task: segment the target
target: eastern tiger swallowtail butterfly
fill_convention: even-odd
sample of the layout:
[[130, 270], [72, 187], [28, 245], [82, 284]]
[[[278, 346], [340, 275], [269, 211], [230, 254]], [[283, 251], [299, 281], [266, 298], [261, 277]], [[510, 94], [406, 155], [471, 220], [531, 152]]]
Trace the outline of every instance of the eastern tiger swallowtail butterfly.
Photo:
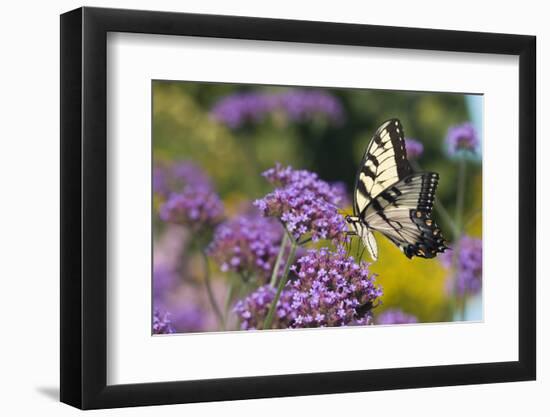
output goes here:
[[372, 231], [380, 232], [398, 246], [409, 259], [415, 256], [426, 258], [432, 258], [448, 249], [440, 229], [431, 216], [439, 174], [431, 172], [413, 172], [410, 164], [407, 159], [403, 129], [399, 120], [393, 118], [383, 123], [378, 129], [367, 147], [356, 177], [353, 206], [353, 216], [346, 216], [346, 220], [353, 228], [351, 234], [359, 236], [373, 259], [377, 261], [378, 255], [377, 243]]

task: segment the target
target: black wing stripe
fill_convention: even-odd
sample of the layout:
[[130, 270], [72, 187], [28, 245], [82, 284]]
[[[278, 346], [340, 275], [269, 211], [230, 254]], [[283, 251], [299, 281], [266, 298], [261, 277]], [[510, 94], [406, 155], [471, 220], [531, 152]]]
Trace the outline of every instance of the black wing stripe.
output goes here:
[[[371, 170], [367, 165], [364, 165], [361, 171], [364, 174], [374, 179], [376, 178], [376, 173]], [[361, 180], [359, 183], [363, 183], [364, 184]]]
[[364, 214], [363, 221], [373, 229], [378, 231], [386, 236], [399, 247], [407, 257], [417, 256], [425, 258], [432, 258], [446, 249], [445, 241], [438, 226], [431, 216], [438, 180], [438, 173], [417, 173], [404, 178], [372, 200]]
[[[412, 173], [412, 170], [408, 161], [407, 162], [403, 128], [398, 119], [390, 119], [382, 124], [377, 130], [367, 148], [356, 176], [356, 184], [355, 188], [353, 209], [356, 216], [363, 214], [366, 208], [373, 200], [377, 196], [387, 188]], [[363, 186], [359, 185], [363, 182]]]

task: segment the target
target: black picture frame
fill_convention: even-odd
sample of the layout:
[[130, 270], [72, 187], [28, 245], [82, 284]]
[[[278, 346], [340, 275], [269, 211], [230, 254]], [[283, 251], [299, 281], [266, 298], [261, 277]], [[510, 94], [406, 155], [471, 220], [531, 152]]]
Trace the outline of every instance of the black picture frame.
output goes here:
[[[532, 380], [536, 378], [536, 130], [536, 38], [531, 36], [333, 23], [225, 16], [94, 8], [85, 7], [61, 15], [61, 359], [61, 401], [79, 408], [86, 409], [290, 396]], [[267, 376], [120, 385], [109, 386], [106, 382], [107, 368], [107, 179], [106, 42], [108, 32], [121, 32], [312, 43], [515, 55], [519, 57], [519, 333], [519, 361], [507, 362]]]

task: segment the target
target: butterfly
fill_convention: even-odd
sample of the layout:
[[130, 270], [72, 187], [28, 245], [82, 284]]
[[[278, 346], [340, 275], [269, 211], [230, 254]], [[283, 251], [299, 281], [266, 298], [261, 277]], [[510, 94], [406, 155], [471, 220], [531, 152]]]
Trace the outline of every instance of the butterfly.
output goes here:
[[382, 124], [377, 130], [367, 147], [356, 177], [353, 204], [353, 216], [346, 216], [346, 220], [353, 230], [349, 234], [359, 236], [375, 262], [378, 257], [377, 243], [372, 231], [379, 232], [399, 247], [408, 258], [415, 256], [425, 258], [432, 258], [448, 249], [440, 229], [432, 217], [432, 212], [439, 175], [434, 172], [414, 172], [407, 158], [403, 127], [398, 119], [390, 119]]

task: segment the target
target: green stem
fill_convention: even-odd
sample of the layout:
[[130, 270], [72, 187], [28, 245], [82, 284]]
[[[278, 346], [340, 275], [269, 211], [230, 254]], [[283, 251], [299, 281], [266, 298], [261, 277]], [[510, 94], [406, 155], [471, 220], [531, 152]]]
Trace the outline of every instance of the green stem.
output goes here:
[[288, 235], [285, 231], [280, 247], [280, 248], [272, 273], [270, 281], [270, 285], [273, 287], [275, 286], [279, 269], [280, 269], [280, 265], [289, 240]]
[[455, 217], [455, 224], [457, 232], [455, 239], [455, 245], [454, 247], [451, 265], [451, 270], [454, 275], [454, 297], [453, 315], [455, 309], [458, 307], [461, 322], [465, 319], [465, 296], [459, 294], [458, 281], [458, 264], [457, 266], [460, 250], [460, 239], [463, 229], [462, 220], [464, 205], [465, 188], [466, 178], [466, 160], [462, 158], [459, 161], [459, 169], [457, 189], [457, 195]]
[[460, 319], [461, 321], [465, 321], [466, 315], [466, 297], [464, 294], [461, 298], [460, 296], [459, 303]]
[[463, 229], [466, 230], [477, 220], [477, 218], [481, 216], [483, 210], [479, 209], [474, 212], [474, 213], [470, 215], [469, 219], [465, 223]]
[[285, 267], [283, 275], [280, 280], [275, 296], [270, 306], [270, 308], [263, 324], [263, 329], [270, 329], [272, 325], [273, 319], [277, 304], [281, 295], [282, 291], [288, 280], [290, 268], [293, 262], [297, 246], [296, 242], [293, 239], [291, 242], [290, 251]]
[[205, 267], [205, 272], [204, 281], [208, 297], [214, 312], [222, 329], [224, 329], [225, 325], [224, 318], [218, 305], [215, 299], [212, 288], [210, 278], [210, 270], [209, 265], [208, 258], [205, 252], [201, 250], [201, 255], [202, 255]]
[[457, 189], [457, 196], [455, 218], [455, 223], [457, 231], [460, 233], [462, 232], [462, 218], [464, 206], [465, 185], [466, 179], [466, 160], [462, 158], [459, 161], [459, 171]]
[[229, 286], [224, 305], [224, 330], [227, 330], [227, 326], [229, 317], [229, 313], [231, 302], [235, 288], [235, 285], [234, 280], [230, 279]]
[[434, 196], [435, 205], [435, 209], [438, 214], [443, 218], [452, 231], [454, 239], [458, 238], [459, 232], [459, 231], [456, 226], [455, 222], [452, 220], [451, 216], [445, 208], [444, 206], [437, 196]]

